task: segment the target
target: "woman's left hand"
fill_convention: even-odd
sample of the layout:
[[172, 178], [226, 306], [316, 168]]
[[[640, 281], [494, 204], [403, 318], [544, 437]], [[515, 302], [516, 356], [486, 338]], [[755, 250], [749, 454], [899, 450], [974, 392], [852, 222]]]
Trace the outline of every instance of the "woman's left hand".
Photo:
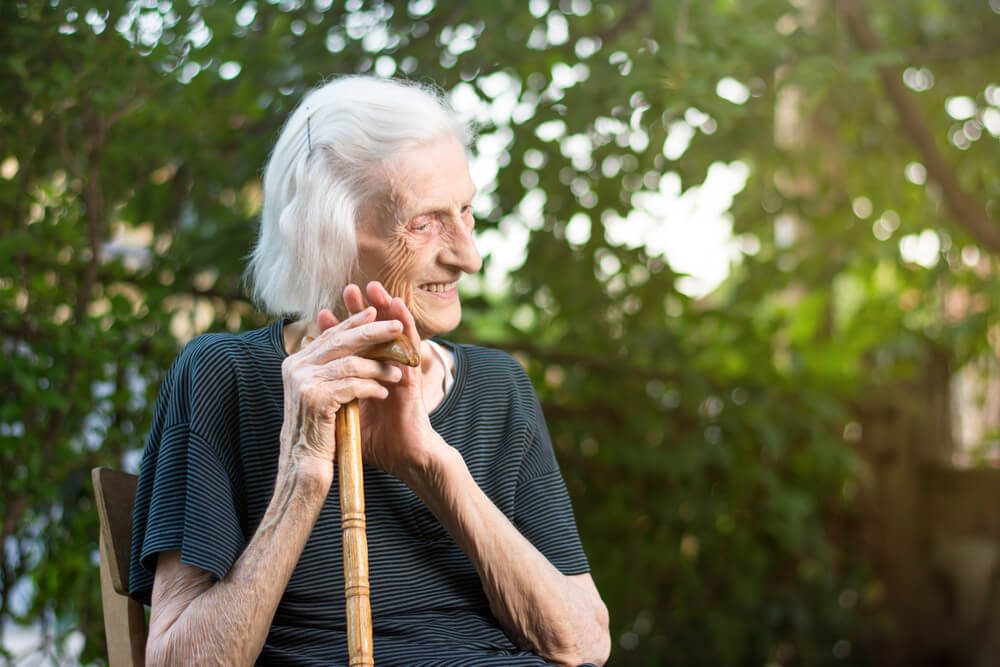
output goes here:
[[[422, 374], [420, 366], [410, 367], [400, 364], [402, 379], [388, 388], [390, 396], [380, 401], [361, 400], [361, 422], [363, 457], [366, 463], [381, 468], [405, 481], [426, 468], [440, 447], [446, 446], [433, 429], [423, 401]], [[420, 350], [420, 340], [412, 314], [400, 298], [391, 296], [381, 283], [372, 281], [366, 286], [367, 304], [358, 285], [349, 284], [342, 295], [349, 314], [360, 312], [369, 304], [376, 308], [378, 320], [399, 320], [403, 325], [403, 335], [409, 338], [416, 349]]]

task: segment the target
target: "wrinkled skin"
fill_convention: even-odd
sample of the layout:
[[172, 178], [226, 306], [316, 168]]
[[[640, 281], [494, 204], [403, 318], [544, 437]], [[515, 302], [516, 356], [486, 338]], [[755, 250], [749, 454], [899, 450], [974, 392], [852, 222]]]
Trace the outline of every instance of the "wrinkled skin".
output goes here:
[[446, 139], [402, 153], [388, 161], [383, 169], [393, 195], [389, 214], [371, 214], [358, 231], [359, 266], [352, 282], [362, 286], [373, 280], [381, 282], [389, 294], [400, 298], [412, 314], [421, 340], [448, 332], [457, 326], [461, 318], [461, 308], [456, 284], [463, 274], [479, 272], [482, 262], [472, 236], [474, 223], [470, 206], [476, 189], [470, 177], [464, 148], [456, 139]]

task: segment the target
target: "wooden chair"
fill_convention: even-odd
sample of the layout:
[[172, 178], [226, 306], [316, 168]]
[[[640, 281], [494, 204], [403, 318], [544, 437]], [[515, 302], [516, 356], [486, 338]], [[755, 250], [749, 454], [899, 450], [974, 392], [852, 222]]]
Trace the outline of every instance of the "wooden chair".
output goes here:
[[147, 632], [144, 606], [128, 597], [128, 584], [133, 508], [137, 479], [135, 475], [105, 467], [92, 469], [92, 477], [100, 524], [100, 572], [102, 603], [109, 663], [110, 667], [134, 667], [143, 665]]

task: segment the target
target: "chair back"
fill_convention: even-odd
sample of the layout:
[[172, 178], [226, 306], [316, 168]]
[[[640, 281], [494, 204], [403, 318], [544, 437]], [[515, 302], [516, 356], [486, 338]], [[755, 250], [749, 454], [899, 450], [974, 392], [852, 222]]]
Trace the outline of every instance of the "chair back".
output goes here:
[[144, 606], [128, 597], [128, 582], [133, 508], [137, 479], [135, 475], [105, 467], [92, 469], [92, 478], [100, 525], [100, 569], [102, 601], [109, 667], [143, 667], [147, 632]]

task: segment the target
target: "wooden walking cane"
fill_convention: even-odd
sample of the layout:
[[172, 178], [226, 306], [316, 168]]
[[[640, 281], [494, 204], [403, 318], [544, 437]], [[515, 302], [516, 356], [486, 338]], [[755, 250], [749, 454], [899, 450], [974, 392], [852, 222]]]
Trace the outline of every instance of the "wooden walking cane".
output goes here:
[[[342, 516], [342, 533], [349, 667], [374, 666], [368, 563], [359, 409], [358, 401], [354, 400], [341, 407], [336, 416], [336, 452], [338, 469], [340, 504]], [[381, 361], [393, 361], [416, 367], [420, 362], [419, 352], [408, 338], [400, 336], [388, 343], [375, 345], [359, 352], [358, 356]]]

